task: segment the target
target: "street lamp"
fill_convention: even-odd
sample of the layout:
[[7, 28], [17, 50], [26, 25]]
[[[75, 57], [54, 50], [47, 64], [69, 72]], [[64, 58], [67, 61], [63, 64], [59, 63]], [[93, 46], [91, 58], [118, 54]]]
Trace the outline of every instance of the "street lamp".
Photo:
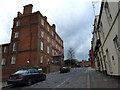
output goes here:
[[31, 61], [27, 60], [27, 64], [29, 64], [29, 62]]

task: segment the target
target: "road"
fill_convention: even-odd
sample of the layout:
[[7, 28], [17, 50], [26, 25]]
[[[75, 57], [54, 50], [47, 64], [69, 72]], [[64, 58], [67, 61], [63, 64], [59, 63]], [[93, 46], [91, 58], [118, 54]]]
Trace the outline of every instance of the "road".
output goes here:
[[31, 86], [19, 86], [15, 87], [11, 86], [5, 87], [1, 90], [17, 90], [15, 89], [20, 90], [30, 90], [30, 88], [35, 89], [40, 89], [40, 88], [45, 90], [50, 88], [55, 90], [59, 88], [77, 88], [75, 89], [80, 88], [119, 88], [119, 84], [118, 79], [113, 78], [109, 76], [107, 76], [93, 69], [89, 68], [75, 68], [71, 69], [71, 72], [67, 73], [59, 73], [59, 72], [47, 74], [47, 79], [44, 81], [32, 84]]

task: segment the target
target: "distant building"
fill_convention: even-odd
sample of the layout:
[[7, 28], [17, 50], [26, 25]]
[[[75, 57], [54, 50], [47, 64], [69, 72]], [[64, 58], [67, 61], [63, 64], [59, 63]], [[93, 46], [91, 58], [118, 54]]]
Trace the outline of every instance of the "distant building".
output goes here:
[[[30, 66], [34, 66], [42, 68], [44, 72], [53, 72], [59, 70], [59, 68], [62, 64], [63, 65], [64, 56], [64, 52], [63, 41], [57, 33], [55, 24], [54, 24], [51, 26], [47, 21], [47, 17], [42, 15], [39, 11], [32, 13], [32, 9], [33, 5], [31, 4], [24, 6], [23, 14], [19, 12], [18, 11], [17, 17], [14, 18], [13, 26], [12, 31], [11, 42], [8, 44], [3, 44], [2, 47], [2, 59], [1, 61], [3, 73], [2, 74], [3, 78], [7, 79], [9, 75], [17, 70]], [[53, 68], [54, 66], [54, 70], [52, 70]]]
[[89, 67], [90, 65], [90, 61], [84, 60], [80, 61], [76, 64], [82, 67]]

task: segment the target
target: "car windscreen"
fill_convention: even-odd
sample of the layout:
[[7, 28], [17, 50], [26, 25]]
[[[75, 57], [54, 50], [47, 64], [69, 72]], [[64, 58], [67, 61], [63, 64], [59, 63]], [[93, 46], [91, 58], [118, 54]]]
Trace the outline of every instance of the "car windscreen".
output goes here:
[[14, 73], [15, 74], [25, 74], [29, 72], [26, 70], [20, 70]]

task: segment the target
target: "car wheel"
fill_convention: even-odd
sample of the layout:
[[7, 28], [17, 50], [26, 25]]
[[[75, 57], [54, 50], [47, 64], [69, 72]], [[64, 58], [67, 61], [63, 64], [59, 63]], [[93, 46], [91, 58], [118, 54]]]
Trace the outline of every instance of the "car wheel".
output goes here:
[[27, 84], [29, 87], [32, 83], [32, 80], [30, 79], [28, 79]]
[[46, 80], [46, 76], [45, 77], [44, 75], [43, 80]]

